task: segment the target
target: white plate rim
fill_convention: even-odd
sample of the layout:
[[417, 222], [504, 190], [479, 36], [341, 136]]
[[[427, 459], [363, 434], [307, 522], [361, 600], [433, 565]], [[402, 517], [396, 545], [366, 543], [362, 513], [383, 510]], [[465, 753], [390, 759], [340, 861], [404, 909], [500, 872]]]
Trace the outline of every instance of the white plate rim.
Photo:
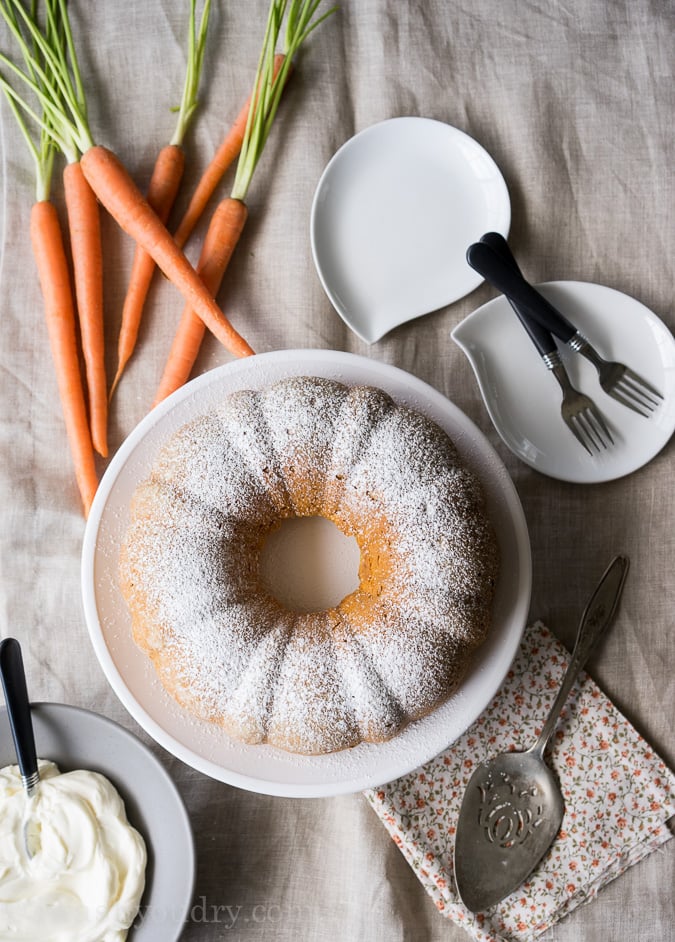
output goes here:
[[[603, 284], [573, 280], [557, 280], [542, 283], [535, 286], [545, 295], [560, 291], [567, 294], [570, 307], [585, 300], [589, 306], [584, 315], [591, 323], [580, 324], [583, 332], [591, 334], [596, 319], [598, 326], [610, 325], [610, 317], [621, 304], [636, 317], [635, 328], [646, 326], [659, 333], [666, 343], [659, 347], [663, 354], [660, 360], [669, 389], [665, 390], [664, 403], [659, 409], [660, 424], [655, 423], [656, 412], [651, 418], [642, 418], [605, 396], [598, 384], [592, 367], [565, 349], [561, 351], [566, 365], [579, 388], [590, 394], [603, 413], [611, 416], [615, 433], [627, 427], [652, 443], [642, 456], [619, 467], [619, 458], [625, 455], [620, 446], [610, 449], [594, 462], [582, 453], [580, 457], [584, 461], [571, 470], [561, 471], [555, 465], [555, 455], [538, 461], [526, 447], [518, 448], [515, 434], [498, 418], [493, 407], [493, 398], [487, 388], [486, 371], [479, 369], [468, 347], [468, 335], [488, 336], [483, 324], [479, 331], [477, 326], [501, 309], [509, 315], [509, 329], [513, 336], [522, 336], [524, 331], [511, 311], [507, 300], [502, 294], [485, 303], [465, 317], [451, 332], [451, 336], [470, 361], [488, 415], [500, 438], [513, 454], [527, 465], [551, 478], [573, 484], [598, 484], [617, 480], [635, 472], [657, 456], [668, 443], [675, 429], [675, 374], [668, 376], [675, 368], [675, 340], [667, 326], [654, 312], [632, 296]], [[560, 454], [567, 456], [579, 447], [570, 439], [561, 419], [556, 416], [561, 434]], [[515, 369], [522, 381], [522, 374], [530, 369], [534, 372], [543, 369], [532, 346], [531, 355]], [[625, 321], [611, 321], [611, 332], [616, 337], [630, 336]], [[555, 402], [558, 392], [553, 381], [547, 403]], [[618, 353], [616, 357], [630, 362], [633, 350]], [[605, 304], [594, 303], [594, 296], [603, 298]], [[584, 377], [578, 381], [574, 371], [581, 371]], [[521, 435], [528, 433], [526, 426], [520, 428]], [[524, 396], [526, 387], [522, 384]]]
[[[126, 801], [131, 801], [145, 815], [142, 797], [146, 782], [129, 782], [118, 770], [96, 757], [97, 741], [91, 730], [85, 730], [87, 740], [92, 743], [92, 756], [74, 757], [72, 763], [58, 754], [59, 746], [43, 748], [45, 737], [52, 733], [57, 736], [58, 730], [84, 724], [99, 730], [103, 727], [109, 730], [127, 746], [131, 746], [153, 772], [155, 788], [160, 781], [165, 797], [171, 800], [174, 814], [172, 818], [172, 837], [176, 853], [172, 857], [171, 866], [178, 862], [184, 874], [184, 895], [182, 899], [172, 894], [170, 899], [159, 901], [156, 897], [163, 891], [157, 877], [166, 865], [153, 845], [153, 834], [148, 834], [127, 803], [130, 822], [140, 830], [152, 856], [152, 871], [149, 898], [147, 885], [141, 900], [141, 910], [146, 912], [142, 922], [129, 930], [128, 942], [176, 942], [182, 935], [193, 898], [196, 876], [196, 854], [193, 829], [186, 807], [174, 781], [160, 761], [139, 737], [109, 717], [91, 710], [70, 704], [48, 701], [34, 701], [31, 706], [38, 756], [56, 762], [61, 771], [71, 771], [74, 767], [87, 768], [103, 772], [123, 794]], [[13, 755], [14, 749], [11, 739], [6, 707], [2, 705], [0, 711], [8, 730], [9, 754]], [[40, 728], [44, 725], [47, 729], [45, 735]], [[153, 907], [154, 916], [147, 913]]]
[[[396, 327], [455, 302], [468, 294], [482, 283], [483, 278], [467, 265], [461, 267], [462, 285], [453, 289], [448, 281], [448, 289], [433, 307], [418, 305], [403, 317], [392, 319], [391, 323], [383, 329], [366, 329], [352, 318], [341, 301], [326, 272], [322, 249], [319, 244], [318, 229], [321, 212], [322, 197], [329, 185], [329, 181], [345, 157], [375, 136], [387, 131], [394, 125], [405, 126], [408, 133], [413, 125], [432, 127], [444, 134], [453, 145], [459, 141], [481, 155], [481, 159], [491, 167], [492, 183], [501, 189], [501, 204], [495, 218], [486, 218], [481, 225], [476, 222], [474, 234], [467, 236], [466, 247], [479, 236], [481, 231], [497, 231], [507, 237], [511, 221], [511, 208], [509, 192], [503, 174], [494, 159], [479, 142], [464, 131], [438, 119], [415, 115], [404, 115], [388, 118], [360, 130], [340, 146], [323, 169], [315, 190], [310, 211], [310, 241], [313, 260], [322, 287], [333, 307], [345, 323], [360, 339], [371, 345]], [[457, 260], [456, 267], [460, 266], [463, 260]]]
[[[494, 449], [470, 419], [437, 390], [401, 369], [363, 357], [339, 351], [302, 349], [276, 351], [234, 361], [198, 377], [163, 402], [138, 425], [115, 454], [99, 486], [85, 529], [82, 553], [82, 600], [90, 638], [102, 669], [118, 698], [142, 728], [158, 743], [187, 764], [213, 778], [255, 792], [286, 797], [320, 797], [360, 791], [399, 777], [432, 758], [464, 732], [496, 693], [517, 651], [529, 611], [532, 577], [531, 553], [526, 521], [515, 487]], [[220, 766], [174, 738], [136, 699], [109, 649], [97, 609], [95, 572], [99, 531], [110, 496], [115, 496], [116, 483], [128, 460], [152, 430], [163, 422], [176, 428], [189, 418], [189, 410], [205, 394], [223, 384], [228, 388], [251, 386], [251, 373], [260, 371], [272, 381], [284, 375], [321, 375], [339, 379], [352, 370], [360, 375], [352, 382], [368, 382], [386, 389], [401, 383], [418, 408], [421, 402], [433, 406], [459, 423], [453, 433], [456, 443], [459, 425], [480, 459], [489, 463], [488, 473], [504, 501], [517, 561], [517, 583], [506, 637], [494, 653], [492, 640], [485, 646], [492, 654], [491, 671], [481, 665], [472, 671], [456, 695], [430, 716], [408, 727], [396, 740], [401, 741], [441, 716], [447, 732], [428, 754], [409, 749], [397, 760], [384, 761], [393, 741], [379, 745], [360, 746], [346, 753], [371, 753], [365, 772], [357, 761], [357, 771], [349, 769], [336, 780], [280, 782]], [[482, 701], [459, 722], [453, 710], [460, 710], [465, 689], [481, 684]], [[329, 757], [307, 757], [308, 762], [319, 763]], [[241, 748], [270, 751], [271, 746]], [[305, 757], [292, 757], [301, 767]]]

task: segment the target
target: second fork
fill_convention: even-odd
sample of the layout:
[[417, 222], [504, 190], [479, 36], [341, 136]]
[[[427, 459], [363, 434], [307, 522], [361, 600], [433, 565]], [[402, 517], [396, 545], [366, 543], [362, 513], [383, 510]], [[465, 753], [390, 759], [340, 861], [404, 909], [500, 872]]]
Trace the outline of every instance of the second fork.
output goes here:
[[[509, 302], [538, 351], [545, 365], [552, 373], [562, 390], [561, 417], [570, 430], [589, 454], [605, 449], [614, 442], [612, 436], [600, 412], [592, 400], [573, 386], [562, 361], [554, 339], [550, 332], [530, 316], [527, 310], [508, 297]], [[505, 239], [498, 233], [488, 233], [481, 238], [481, 242], [491, 247], [507, 263], [519, 273], [519, 268]]]
[[497, 234], [491, 233], [469, 247], [467, 254], [468, 263], [508, 298], [572, 349], [587, 358], [597, 370], [600, 384], [604, 392], [626, 407], [647, 418], [656, 409], [663, 398], [662, 394], [643, 378], [622, 363], [604, 360], [575, 326], [524, 278], [518, 268], [514, 267], [510, 250], [508, 258], [487, 240]]

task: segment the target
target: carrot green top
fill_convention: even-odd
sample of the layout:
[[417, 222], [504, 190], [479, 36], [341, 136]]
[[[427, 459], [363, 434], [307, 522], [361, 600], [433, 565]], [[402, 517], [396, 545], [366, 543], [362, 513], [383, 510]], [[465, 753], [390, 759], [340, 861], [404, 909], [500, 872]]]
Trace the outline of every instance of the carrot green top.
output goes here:
[[[332, 7], [321, 15], [314, 17], [322, 0], [271, 0], [263, 43], [251, 96], [252, 106], [250, 110], [231, 194], [232, 198], [245, 200], [252, 178], [265, 146], [294, 57], [309, 34], [337, 8]], [[285, 59], [275, 78], [274, 71], [274, 60], [276, 47], [281, 33], [284, 15], [286, 19], [284, 50]]]
[[198, 104], [197, 93], [201, 75], [211, 6], [211, 0], [205, 0], [198, 29], [196, 25], [196, 0], [190, 0], [190, 16], [189, 21], [187, 65], [184, 86], [180, 105], [177, 110], [178, 116], [174, 134], [169, 144], [178, 146], [182, 145], [187, 130]]
[[[23, 111], [4, 76], [0, 76], [0, 85], [5, 93], [8, 104], [16, 119], [21, 132], [27, 144], [34, 163], [36, 186], [35, 197], [37, 202], [48, 200], [50, 195], [54, 158], [56, 147], [48, 128], [49, 118], [44, 111], [38, 123], [39, 137], [35, 140], [28, 128]], [[38, 86], [41, 80], [33, 65], [34, 58], [40, 59], [34, 44], [32, 49], [23, 39], [20, 23], [16, 16], [15, 7], [3, 1], [0, 12], [14, 34], [21, 38], [21, 50], [27, 73]]]
[[66, 6], [66, 0], [45, 0], [46, 22], [43, 28], [39, 25], [34, 7], [29, 12], [19, 0], [0, 0], [0, 11], [21, 52], [25, 65], [25, 72], [5, 55], [0, 54], [0, 61], [37, 101], [42, 113], [38, 113], [4, 76], [0, 76], [0, 84], [8, 97], [27, 116], [31, 118], [64, 154], [70, 163], [94, 145], [88, 123], [86, 102]]

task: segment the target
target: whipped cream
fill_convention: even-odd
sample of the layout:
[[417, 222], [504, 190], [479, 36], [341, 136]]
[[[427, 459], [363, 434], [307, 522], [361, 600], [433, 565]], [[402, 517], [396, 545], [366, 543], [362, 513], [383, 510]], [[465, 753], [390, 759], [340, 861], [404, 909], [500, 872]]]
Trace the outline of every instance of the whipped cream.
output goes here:
[[[102, 774], [81, 770], [61, 774], [53, 762], [39, 760], [40, 783], [34, 797], [27, 799], [17, 765], [0, 769], [0, 942], [111, 942], [123, 942], [138, 911], [145, 882], [146, 848], [142, 837], [129, 825], [123, 801], [111, 783]], [[27, 820], [38, 844], [32, 859], [26, 848], [24, 827]]]

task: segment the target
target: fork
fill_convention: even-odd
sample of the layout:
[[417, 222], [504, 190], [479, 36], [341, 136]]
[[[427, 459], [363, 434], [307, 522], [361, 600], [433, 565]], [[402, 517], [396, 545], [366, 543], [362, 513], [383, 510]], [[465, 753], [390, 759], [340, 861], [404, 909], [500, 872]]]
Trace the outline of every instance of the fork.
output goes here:
[[622, 363], [607, 360], [598, 353], [585, 336], [575, 328], [573, 324], [531, 285], [524, 278], [520, 272], [512, 267], [493, 246], [481, 240], [470, 246], [467, 252], [467, 260], [471, 266], [511, 300], [527, 310], [541, 325], [549, 330], [573, 350], [588, 359], [597, 370], [600, 384], [605, 393], [626, 407], [645, 417], [655, 410], [664, 396], [643, 378]]
[[[614, 441], [601, 414], [592, 400], [573, 386], [565, 369], [554, 339], [549, 330], [541, 326], [527, 311], [510, 298], [508, 299], [514, 311], [539, 352], [544, 363], [558, 382], [562, 391], [561, 415], [566, 425], [589, 454], [605, 449]], [[516, 271], [521, 272], [504, 237], [497, 233], [488, 233], [481, 238], [481, 242], [492, 247], [496, 253]]]

